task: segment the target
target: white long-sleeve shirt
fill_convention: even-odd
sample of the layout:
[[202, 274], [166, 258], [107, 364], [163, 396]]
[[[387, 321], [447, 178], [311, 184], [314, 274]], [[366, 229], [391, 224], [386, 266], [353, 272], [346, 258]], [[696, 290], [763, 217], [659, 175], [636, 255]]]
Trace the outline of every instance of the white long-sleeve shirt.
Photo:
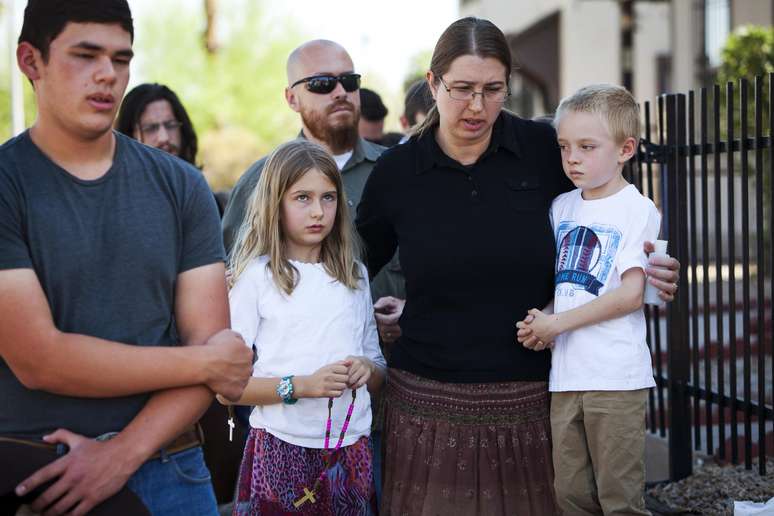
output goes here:
[[[361, 264], [361, 278], [357, 290], [353, 291], [328, 274], [322, 265], [291, 261], [299, 273], [299, 282], [289, 297], [277, 287], [267, 266], [268, 257], [262, 256], [250, 263], [229, 293], [232, 329], [242, 335], [248, 346], [255, 346], [258, 355], [252, 371], [254, 377], [276, 377], [310, 375], [323, 366], [343, 359], [348, 356], [364, 356], [384, 368], [386, 364], [380, 351], [366, 268]], [[292, 405], [281, 403], [254, 407], [250, 417], [251, 427], [264, 429], [276, 437], [292, 444], [312, 448], [323, 448], [327, 413], [327, 398], [302, 398]], [[364, 385], [358, 390], [354, 409], [343, 445], [351, 445], [361, 437], [369, 435], [371, 423], [370, 396]], [[346, 390], [340, 398], [334, 399], [332, 414], [331, 447], [336, 443], [351, 400], [351, 391]]]

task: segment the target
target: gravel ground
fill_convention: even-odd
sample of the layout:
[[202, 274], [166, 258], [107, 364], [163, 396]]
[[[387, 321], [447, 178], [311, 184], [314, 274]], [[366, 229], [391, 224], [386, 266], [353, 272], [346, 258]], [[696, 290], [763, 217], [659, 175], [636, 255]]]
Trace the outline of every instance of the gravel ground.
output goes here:
[[678, 482], [655, 485], [646, 491], [654, 514], [682, 514], [733, 515], [733, 501], [744, 501], [765, 502], [774, 496], [774, 460], [768, 459], [766, 469], [767, 473], [764, 477], [759, 475], [757, 461], [753, 464], [753, 470], [746, 470], [744, 465], [732, 466], [733, 465], [721, 466], [710, 462], [694, 467], [694, 474]]

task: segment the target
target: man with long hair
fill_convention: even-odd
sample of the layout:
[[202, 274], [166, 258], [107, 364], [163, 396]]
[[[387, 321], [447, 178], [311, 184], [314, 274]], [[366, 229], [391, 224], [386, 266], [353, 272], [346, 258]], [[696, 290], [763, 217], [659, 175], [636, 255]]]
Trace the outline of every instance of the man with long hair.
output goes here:
[[164, 85], [156, 83], [145, 83], [137, 86], [127, 93], [122, 103], [115, 124], [116, 130], [145, 144], [163, 150], [196, 166], [197, 144], [197, 136], [187, 112], [174, 91]]

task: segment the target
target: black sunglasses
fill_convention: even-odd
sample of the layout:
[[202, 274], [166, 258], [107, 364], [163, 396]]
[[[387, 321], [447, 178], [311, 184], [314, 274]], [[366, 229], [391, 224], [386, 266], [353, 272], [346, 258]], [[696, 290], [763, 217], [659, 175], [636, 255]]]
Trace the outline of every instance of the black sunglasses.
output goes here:
[[360, 74], [352, 73], [345, 73], [338, 76], [328, 75], [320, 75], [308, 77], [299, 80], [292, 84], [291, 88], [302, 83], [306, 83], [306, 87], [308, 91], [319, 94], [326, 94], [332, 92], [336, 87], [337, 82], [340, 83], [346, 92], [354, 92], [360, 88]]

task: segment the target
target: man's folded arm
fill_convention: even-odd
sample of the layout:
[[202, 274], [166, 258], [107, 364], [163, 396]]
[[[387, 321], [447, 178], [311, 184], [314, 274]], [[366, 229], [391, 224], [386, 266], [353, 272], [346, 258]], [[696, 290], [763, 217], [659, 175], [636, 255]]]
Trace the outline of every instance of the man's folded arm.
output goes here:
[[63, 332], [56, 328], [48, 302], [35, 272], [27, 268], [21, 269], [0, 270], [0, 355], [23, 385], [29, 388], [67, 396], [86, 397], [115, 397], [155, 391], [163, 389], [209, 383], [212, 370], [212, 350], [207, 346], [198, 346], [194, 348], [128, 345], [85, 335]]

